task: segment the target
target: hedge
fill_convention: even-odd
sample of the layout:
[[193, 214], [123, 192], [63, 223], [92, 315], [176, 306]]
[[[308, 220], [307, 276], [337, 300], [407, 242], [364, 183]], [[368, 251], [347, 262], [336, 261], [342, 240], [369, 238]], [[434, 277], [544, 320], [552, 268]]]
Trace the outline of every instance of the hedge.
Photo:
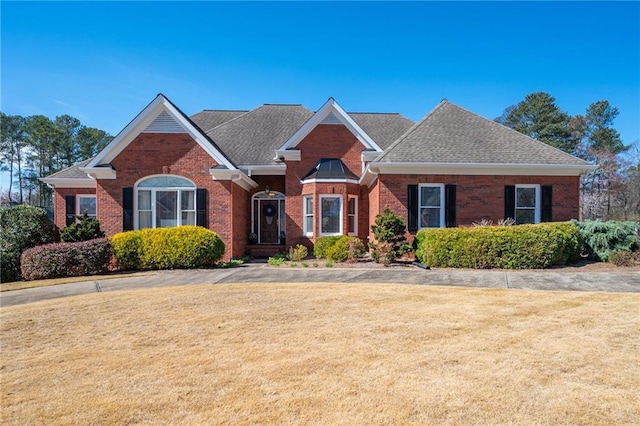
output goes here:
[[313, 253], [316, 258], [326, 258], [327, 254], [327, 250], [333, 246], [338, 240], [342, 238], [341, 234], [336, 236], [323, 236], [317, 237], [315, 241]]
[[336, 262], [355, 261], [359, 257], [363, 255], [365, 251], [365, 246], [359, 238], [354, 236], [342, 236], [330, 247], [326, 251], [326, 257], [329, 261]]
[[193, 226], [179, 226], [181, 227], [146, 229], [119, 233], [111, 237], [116, 261], [116, 267], [127, 270], [150, 269], [181, 269], [194, 268], [213, 265], [223, 257], [225, 249], [224, 243], [216, 233], [203, 227]]
[[571, 221], [578, 227], [583, 243], [582, 251], [586, 254], [593, 260], [607, 261], [612, 252], [621, 251], [631, 252], [637, 250], [640, 245], [640, 224], [635, 222], [627, 221], [612, 221], [588, 220], [583, 222]]
[[91, 275], [102, 273], [107, 271], [111, 261], [113, 253], [111, 242], [105, 238], [71, 243], [57, 243], [38, 246], [25, 250], [21, 257], [21, 272], [25, 280], [31, 280]]
[[24, 250], [32, 247], [57, 241], [57, 231], [44, 210], [36, 207], [21, 205], [17, 206], [5, 207], [0, 208], [0, 267], [1, 273], [0, 282], [16, 281], [21, 279], [20, 266], [20, 257]]
[[581, 244], [579, 230], [573, 223], [566, 222], [562, 223], [548, 223], [533, 225], [477, 227], [473, 228], [452, 228], [421, 230], [416, 234], [417, 244], [416, 257], [424, 264], [434, 267], [449, 267], [487, 269], [493, 268], [512, 269], [536, 269], [565, 264], [579, 258]]

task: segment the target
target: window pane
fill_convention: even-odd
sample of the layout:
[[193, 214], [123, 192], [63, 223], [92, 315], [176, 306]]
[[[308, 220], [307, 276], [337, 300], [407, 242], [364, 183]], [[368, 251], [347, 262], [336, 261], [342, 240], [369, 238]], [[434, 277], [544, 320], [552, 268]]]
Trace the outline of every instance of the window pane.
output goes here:
[[195, 225], [195, 212], [191, 211], [193, 212], [182, 212], [182, 225]]
[[79, 197], [78, 201], [79, 203], [79, 213], [82, 215], [85, 211], [89, 217], [96, 217], [96, 197]]
[[340, 223], [341, 197], [326, 197], [321, 199], [321, 233], [340, 233]]
[[151, 228], [152, 226], [152, 213], [149, 211], [142, 211], [144, 212], [139, 212], [139, 229], [147, 228]]
[[145, 190], [141, 190], [143, 191], [138, 191], [138, 209], [141, 210], [151, 210], [151, 191]]
[[517, 193], [516, 196], [516, 207], [535, 207], [535, 188], [516, 188]]
[[156, 227], [170, 227], [177, 226], [177, 191], [156, 191]]
[[516, 223], [519, 224], [530, 224], [535, 223], [535, 210], [533, 209], [516, 209]]
[[421, 227], [437, 228], [440, 227], [440, 208], [421, 208]]
[[305, 232], [307, 233], [311, 233], [313, 228], [313, 217], [311, 216], [306, 216], [305, 219]]
[[440, 206], [440, 195], [441, 187], [421, 187], [421, 206]]
[[355, 214], [356, 208], [356, 199], [352, 197], [353, 198], [349, 198], [348, 203], [348, 214], [353, 215]]
[[351, 233], [355, 233], [355, 216], [351, 215], [348, 218], [348, 232]]
[[313, 198], [309, 196], [310, 197], [305, 197], [305, 214], [312, 214], [313, 210]]
[[162, 188], [187, 187], [192, 188], [195, 186], [186, 179], [174, 176], [157, 176], [146, 179], [138, 184], [138, 187], [153, 188]]
[[181, 191], [181, 210], [195, 210], [194, 202], [195, 198], [195, 194], [194, 191]]

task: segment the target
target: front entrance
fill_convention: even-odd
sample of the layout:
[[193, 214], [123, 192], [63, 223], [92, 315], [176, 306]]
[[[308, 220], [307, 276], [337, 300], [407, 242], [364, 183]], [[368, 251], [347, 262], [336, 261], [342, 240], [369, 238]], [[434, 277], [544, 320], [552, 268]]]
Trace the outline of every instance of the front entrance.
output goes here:
[[285, 199], [284, 195], [278, 192], [271, 191], [259, 192], [253, 196], [252, 209], [252, 233], [256, 235], [258, 244], [281, 244], [284, 242], [286, 225], [285, 216]]

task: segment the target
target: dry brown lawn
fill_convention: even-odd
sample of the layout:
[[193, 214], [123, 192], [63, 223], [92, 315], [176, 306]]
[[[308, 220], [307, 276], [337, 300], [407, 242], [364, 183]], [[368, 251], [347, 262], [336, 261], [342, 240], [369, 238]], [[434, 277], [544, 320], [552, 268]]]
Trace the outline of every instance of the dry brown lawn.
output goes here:
[[0, 309], [2, 354], [1, 370], [2, 424], [421, 424], [632, 424], [640, 422], [639, 388], [640, 294], [535, 291], [370, 284], [241, 284], [180, 287], [94, 294]]

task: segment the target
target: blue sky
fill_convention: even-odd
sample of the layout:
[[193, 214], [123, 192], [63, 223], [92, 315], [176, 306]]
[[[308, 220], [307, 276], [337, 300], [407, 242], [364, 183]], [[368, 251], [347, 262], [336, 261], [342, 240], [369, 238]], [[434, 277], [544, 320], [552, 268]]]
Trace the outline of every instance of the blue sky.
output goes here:
[[315, 111], [332, 95], [346, 111], [397, 112], [417, 121], [444, 98], [490, 119], [500, 115], [506, 107], [520, 102], [528, 92], [545, 91], [554, 96], [560, 108], [572, 115], [582, 113], [594, 101], [606, 99], [621, 110], [615, 124], [626, 144], [640, 139], [640, 3], [636, 2], [537, 2], [533, 3], [511, 2], [310, 3], [130, 2], [1, 2], [1, 110], [8, 114], [73, 115], [85, 124], [116, 134], [160, 91], [189, 115], [204, 109], [250, 109], [265, 103], [300, 103]]

